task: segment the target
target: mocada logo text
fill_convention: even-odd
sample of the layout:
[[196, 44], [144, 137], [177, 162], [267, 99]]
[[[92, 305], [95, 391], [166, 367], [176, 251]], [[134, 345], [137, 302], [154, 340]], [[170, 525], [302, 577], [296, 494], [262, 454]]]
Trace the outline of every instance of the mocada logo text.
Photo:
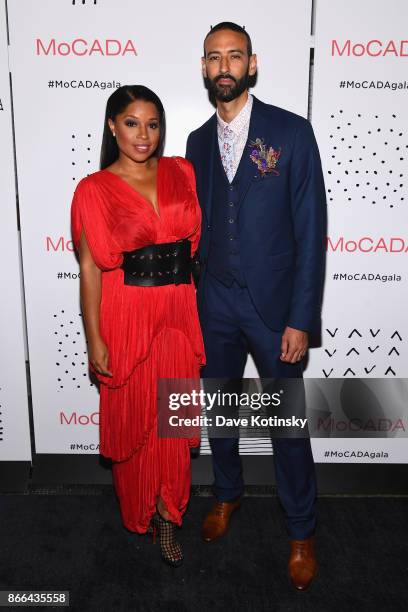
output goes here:
[[46, 251], [49, 252], [65, 251], [74, 252], [74, 247], [72, 239], [67, 239], [62, 236], [54, 237], [47, 236], [45, 240], [46, 247]]
[[374, 238], [366, 236], [355, 239], [349, 239], [343, 236], [334, 239], [329, 236], [326, 239], [326, 250], [332, 252], [340, 252], [383, 253], [408, 253], [408, 242], [402, 238], [396, 237], [385, 238], [385, 237]]
[[95, 55], [104, 56], [125, 56], [126, 54], [137, 55], [136, 47], [132, 40], [122, 41], [115, 39], [100, 39], [88, 40], [81, 38], [77, 38], [71, 41], [58, 41], [54, 38], [45, 41], [37, 37], [36, 42], [36, 55], [41, 56], [67, 56], [71, 55], [80, 56], [91, 56]]
[[99, 425], [99, 412], [94, 412], [90, 414], [80, 414], [74, 411], [69, 414], [64, 413], [66, 412], [61, 411], [59, 416], [60, 424], [61, 425]]
[[352, 56], [357, 57], [365, 56], [376, 57], [383, 56], [408, 57], [408, 40], [403, 40], [397, 41], [393, 40], [383, 41], [375, 39], [364, 42], [354, 42], [350, 40], [343, 41], [333, 40], [331, 42], [331, 56], [344, 56], [348, 57]]

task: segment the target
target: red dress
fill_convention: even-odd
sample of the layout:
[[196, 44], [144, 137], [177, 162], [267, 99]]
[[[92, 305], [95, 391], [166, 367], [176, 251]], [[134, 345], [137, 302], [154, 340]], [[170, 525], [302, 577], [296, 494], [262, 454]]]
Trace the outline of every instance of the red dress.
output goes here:
[[186, 238], [191, 241], [192, 255], [196, 251], [200, 234], [201, 214], [195, 190], [194, 172], [190, 163], [182, 158], [162, 158], [158, 160], [157, 179], [158, 215], [148, 201], [120, 177], [107, 170], [99, 171], [81, 180], [75, 192], [72, 205], [72, 230], [74, 242], [78, 249], [82, 230], [95, 263], [102, 271], [102, 293], [100, 309], [100, 331], [109, 351], [109, 366], [113, 378], [98, 375], [100, 386], [100, 453], [113, 459], [113, 479], [120, 503], [123, 522], [128, 529], [141, 533], [147, 531], [159, 494], [163, 499], [172, 520], [179, 525], [188, 501], [191, 481], [189, 447], [198, 445], [198, 439], [157, 438], [156, 384], [158, 378], [197, 378], [205, 359], [203, 343], [198, 317], [194, 284], [167, 285], [154, 287], [125, 286], [121, 267], [124, 251], [132, 251], [150, 244], [172, 242]]

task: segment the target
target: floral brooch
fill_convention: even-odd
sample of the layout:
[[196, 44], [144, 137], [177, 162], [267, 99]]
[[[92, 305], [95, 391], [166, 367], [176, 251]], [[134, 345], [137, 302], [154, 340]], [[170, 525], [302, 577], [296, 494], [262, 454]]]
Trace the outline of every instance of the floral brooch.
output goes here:
[[273, 147], [268, 147], [264, 144], [264, 140], [260, 138], [256, 138], [256, 140], [250, 142], [248, 146], [251, 148], [250, 158], [255, 163], [262, 178], [267, 174], [272, 172], [279, 177], [279, 172], [275, 169], [281, 154], [281, 147], [277, 150], [273, 149]]

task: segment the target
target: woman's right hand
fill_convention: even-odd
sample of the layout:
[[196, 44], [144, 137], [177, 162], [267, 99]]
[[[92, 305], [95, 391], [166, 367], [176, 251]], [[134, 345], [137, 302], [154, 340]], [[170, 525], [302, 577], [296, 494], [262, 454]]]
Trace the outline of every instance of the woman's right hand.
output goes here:
[[108, 370], [109, 354], [108, 348], [101, 338], [100, 338], [89, 343], [88, 349], [89, 355], [89, 360], [96, 372], [100, 374], [105, 376], [112, 377], [112, 373]]

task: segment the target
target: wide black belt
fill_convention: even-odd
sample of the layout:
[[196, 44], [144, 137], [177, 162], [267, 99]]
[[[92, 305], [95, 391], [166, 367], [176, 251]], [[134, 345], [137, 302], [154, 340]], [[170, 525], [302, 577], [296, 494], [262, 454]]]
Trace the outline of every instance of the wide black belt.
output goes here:
[[191, 259], [191, 243], [188, 239], [185, 239], [170, 243], [154, 244], [129, 252], [123, 252], [123, 259], [122, 268], [124, 271], [124, 284], [128, 285], [147, 286], [158, 286], [172, 284], [190, 284], [193, 269], [198, 262]]

